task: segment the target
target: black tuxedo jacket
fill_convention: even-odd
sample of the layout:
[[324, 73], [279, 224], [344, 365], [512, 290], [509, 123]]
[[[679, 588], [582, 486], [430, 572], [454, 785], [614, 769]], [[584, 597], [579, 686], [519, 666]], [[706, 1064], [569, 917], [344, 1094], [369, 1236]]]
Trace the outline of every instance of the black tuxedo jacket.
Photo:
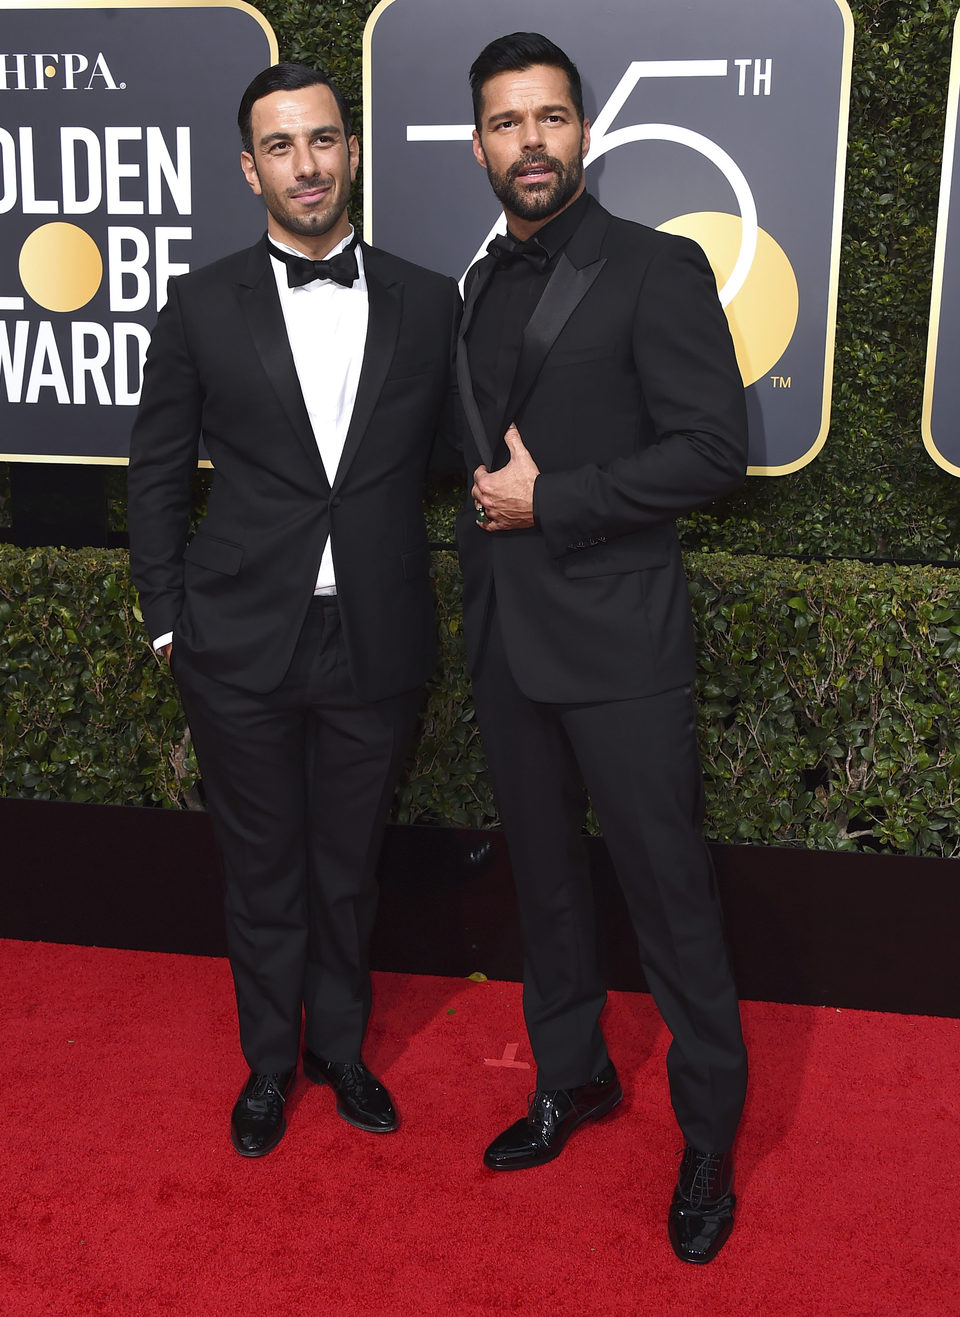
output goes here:
[[465, 338], [480, 294], [494, 266], [487, 256], [468, 273], [457, 363], [463, 445], [469, 472], [481, 462], [493, 470], [508, 459], [501, 433], [513, 420], [540, 470], [534, 493], [535, 528], [510, 532], [486, 532], [477, 527], [471, 500], [457, 522], [465, 582], [464, 613], [468, 655], [474, 667], [481, 653], [487, 614], [494, 592], [510, 669], [521, 690], [532, 700], [569, 703], [636, 698], [693, 681], [695, 663], [689, 604], [674, 518], [738, 487], [746, 476], [747, 432], [743, 386], [712, 270], [696, 243], [611, 216], [591, 197], [582, 222], [563, 250], [527, 328], [500, 435], [485, 435], [475, 401]]
[[[141, 402], [130, 442], [129, 513], [132, 572], [151, 637], [174, 631], [175, 649], [208, 674], [252, 692], [275, 689], [286, 671], [312, 594], [324, 543], [332, 535], [340, 608], [354, 682], [364, 700], [376, 700], [419, 685], [432, 669], [435, 636], [421, 489], [429, 454], [447, 399], [460, 299], [453, 281], [362, 244], [369, 301], [368, 329], [355, 407], [333, 487], [328, 482], [302, 397], [266, 245], [262, 243], [172, 281], [147, 354]], [[201, 432], [215, 472], [206, 514], [188, 545], [191, 486]]]

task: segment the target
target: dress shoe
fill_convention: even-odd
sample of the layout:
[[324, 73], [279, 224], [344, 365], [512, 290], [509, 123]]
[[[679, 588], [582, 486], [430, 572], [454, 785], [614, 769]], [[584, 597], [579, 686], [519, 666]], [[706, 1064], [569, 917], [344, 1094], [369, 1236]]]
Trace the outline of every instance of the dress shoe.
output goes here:
[[329, 1084], [337, 1096], [337, 1111], [342, 1118], [358, 1128], [372, 1132], [389, 1132], [397, 1129], [399, 1121], [388, 1091], [372, 1074], [363, 1062], [329, 1062], [307, 1050], [304, 1054], [304, 1073], [307, 1079], [318, 1085]]
[[733, 1177], [733, 1153], [702, 1153], [688, 1145], [684, 1150], [677, 1184], [669, 1213], [668, 1234], [675, 1253], [681, 1260], [698, 1264], [708, 1263], [716, 1256], [733, 1229], [736, 1198], [732, 1191]]
[[537, 1090], [531, 1099], [528, 1115], [512, 1125], [491, 1143], [484, 1154], [484, 1162], [489, 1168], [497, 1170], [513, 1170], [542, 1165], [559, 1155], [571, 1133], [583, 1122], [601, 1117], [611, 1111], [621, 1100], [622, 1092], [613, 1063], [609, 1062], [588, 1084], [568, 1089]]
[[269, 1152], [278, 1144], [286, 1129], [283, 1111], [285, 1101], [294, 1081], [296, 1069], [278, 1073], [258, 1073], [252, 1071], [233, 1109], [231, 1123], [231, 1140], [237, 1152], [246, 1157], [259, 1157]]

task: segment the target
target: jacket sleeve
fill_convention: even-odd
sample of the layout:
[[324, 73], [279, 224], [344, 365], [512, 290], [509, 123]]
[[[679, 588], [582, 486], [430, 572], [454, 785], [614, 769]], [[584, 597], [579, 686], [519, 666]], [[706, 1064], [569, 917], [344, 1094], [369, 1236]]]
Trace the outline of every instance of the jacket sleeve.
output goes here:
[[635, 305], [632, 350], [642, 401], [635, 451], [604, 465], [588, 465], [538, 476], [534, 489], [534, 515], [554, 558], [575, 549], [665, 523], [739, 487], [745, 477], [747, 454], [747, 422], [743, 386], [727, 322], [718, 299], [714, 275], [699, 246], [687, 239], [673, 239], [653, 257], [644, 276]]
[[450, 327], [448, 369], [448, 385], [429, 458], [428, 473], [430, 480], [442, 480], [452, 476], [463, 476], [463, 459], [461, 453], [462, 442], [457, 435], [458, 405], [455, 362], [458, 336], [462, 312], [462, 304], [459, 288], [451, 278], [450, 283]]
[[131, 575], [139, 593], [146, 627], [152, 638], [173, 630], [181, 609], [183, 594], [183, 555], [188, 532], [192, 500], [192, 478], [197, 465], [202, 412], [202, 388], [186, 339], [177, 280], [170, 280], [167, 300], [159, 315], [146, 358], [141, 399], [131, 435], [128, 493]]

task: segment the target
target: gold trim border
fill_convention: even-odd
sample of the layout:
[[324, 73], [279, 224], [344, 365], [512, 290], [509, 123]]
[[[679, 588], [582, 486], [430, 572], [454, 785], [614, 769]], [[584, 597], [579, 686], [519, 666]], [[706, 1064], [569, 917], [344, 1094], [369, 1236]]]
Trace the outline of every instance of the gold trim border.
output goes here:
[[57, 9], [98, 11], [116, 9], [195, 8], [232, 8], [246, 13], [256, 21], [267, 35], [273, 62], [278, 62], [278, 44], [272, 28], [264, 16], [246, 0], [0, 0], [0, 10], [26, 10]]
[[362, 43], [362, 105], [364, 140], [364, 154], [363, 167], [364, 177], [363, 200], [363, 236], [365, 241], [372, 244], [373, 216], [373, 157], [371, 127], [373, 108], [372, 73], [372, 42], [374, 29], [385, 11], [393, 4], [395, 0], [380, 0], [369, 16], [364, 27]]
[[923, 396], [921, 415], [921, 430], [924, 446], [934, 462], [950, 474], [960, 477], [960, 467], [950, 461], [938, 449], [931, 427], [946, 255], [951, 197], [954, 181], [954, 167], [960, 103], [960, 13], [954, 26], [942, 159], [943, 163], [938, 210]]
[[[0, 461], [15, 463], [25, 463], [51, 465], [83, 465], [128, 466], [130, 461], [128, 457], [41, 455], [0, 453]], [[213, 463], [208, 459], [200, 459], [197, 464], [198, 468], [213, 468]]]
[[747, 475], [780, 476], [790, 474], [805, 467], [819, 454], [827, 440], [830, 426], [836, 345], [836, 334], [843, 213], [854, 41], [854, 19], [847, 0], [833, 0], [841, 14], [844, 28], [844, 43], [840, 91], [830, 266], [827, 296], [827, 317], [820, 427], [817, 437], [807, 452], [794, 462], [774, 467], [748, 466]]
[[[53, 9], [98, 11], [114, 9], [224, 8], [237, 10], [253, 18], [263, 30], [267, 38], [271, 65], [278, 62], [279, 47], [275, 33], [263, 14], [245, 0], [95, 0], [0, 0], [0, 10], [32, 10]], [[0, 461], [44, 464], [125, 466], [130, 463], [127, 457], [100, 457], [85, 455], [70, 455], [10, 454], [0, 453]], [[212, 467], [211, 462], [204, 460], [198, 463], [199, 468]]]

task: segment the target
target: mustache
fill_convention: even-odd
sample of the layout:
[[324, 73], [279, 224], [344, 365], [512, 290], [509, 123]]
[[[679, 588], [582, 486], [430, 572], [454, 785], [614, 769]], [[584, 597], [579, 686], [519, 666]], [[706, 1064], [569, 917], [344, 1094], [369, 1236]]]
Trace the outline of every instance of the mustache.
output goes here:
[[330, 185], [331, 181], [323, 176], [318, 175], [303, 183], [294, 188], [286, 190], [287, 197], [294, 198], [305, 193]]
[[544, 166], [561, 176], [565, 172], [561, 161], [544, 153], [539, 153], [525, 158], [512, 164], [507, 171], [508, 177], [511, 181], [515, 181], [523, 170], [536, 166]]

